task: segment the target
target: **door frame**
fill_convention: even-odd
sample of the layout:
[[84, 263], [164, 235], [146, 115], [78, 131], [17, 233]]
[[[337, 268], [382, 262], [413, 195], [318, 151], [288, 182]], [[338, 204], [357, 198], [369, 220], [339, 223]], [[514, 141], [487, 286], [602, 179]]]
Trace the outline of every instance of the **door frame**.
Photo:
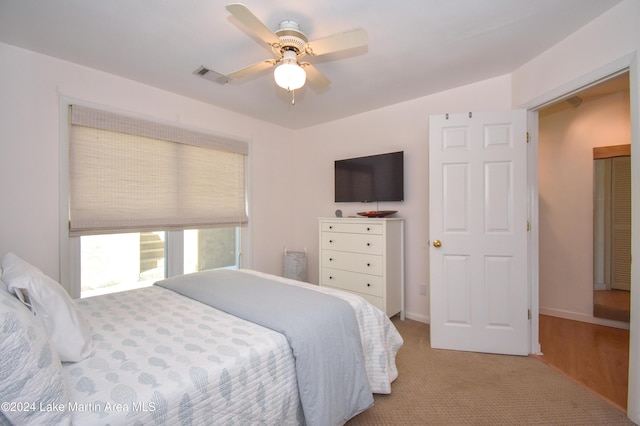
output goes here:
[[[517, 107], [528, 110], [529, 151], [528, 170], [529, 185], [528, 185], [530, 224], [531, 228], [529, 246], [529, 279], [531, 320], [530, 347], [532, 353], [540, 353], [538, 316], [539, 312], [539, 254], [538, 175], [538, 111], [548, 105], [568, 98], [578, 92], [602, 82], [617, 75], [628, 71], [630, 80], [631, 140], [631, 149], [640, 152], [640, 59], [637, 51], [566, 83]], [[627, 416], [636, 423], [640, 423], [640, 329], [637, 318], [640, 313], [640, 289], [631, 290], [631, 307], [628, 399]], [[640, 155], [634, 155], [632, 159], [632, 206], [632, 212], [640, 212], [640, 174], [633, 170], [640, 170]], [[632, 253], [640, 253], [640, 220], [632, 223]], [[633, 262], [631, 269], [631, 282], [640, 283], [640, 262]]]

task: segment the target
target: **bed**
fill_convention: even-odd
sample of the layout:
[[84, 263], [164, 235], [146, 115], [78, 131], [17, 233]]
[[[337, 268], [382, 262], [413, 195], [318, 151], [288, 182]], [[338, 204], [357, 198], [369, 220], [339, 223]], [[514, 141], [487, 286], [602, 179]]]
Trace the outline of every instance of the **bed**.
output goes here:
[[[76, 346], [80, 359], [69, 362], [53, 342], [49, 352], [45, 341], [56, 332], [37, 330], [44, 315], [35, 321], [29, 310], [11, 291], [22, 285], [21, 299], [43, 283], [25, 289], [24, 278], [18, 280], [2, 259], [4, 285], [0, 283], [0, 334], [3, 356], [0, 365], [0, 381], [19, 382], [24, 375], [28, 378], [22, 395], [0, 393], [2, 401], [15, 401], [12, 406], [3, 404], [3, 415], [17, 423], [52, 423], [82, 425], [172, 425], [176, 424], [273, 425], [317, 425], [342, 424], [373, 404], [371, 393], [391, 393], [391, 382], [398, 376], [394, 358], [403, 341], [386, 315], [356, 295], [249, 270], [191, 274], [163, 281], [151, 287], [72, 301], [70, 309], [78, 315], [67, 322], [66, 330], [72, 329], [71, 324], [86, 326], [84, 341], [77, 345], [77, 337], [63, 347]], [[273, 285], [288, 293], [318, 293], [326, 302], [346, 306], [354, 320], [356, 333], [349, 332], [348, 319], [331, 326], [334, 315], [313, 315], [312, 308], [290, 309], [292, 302], [278, 302], [275, 311], [266, 309], [267, 322], [286, 311], [293, 311], [293, 321], [284, 314], [280, 320], [296, 324], [295, 330], [274, 331], [279, 325], [261, 325], [262, 319], [242, 319], [261, 310], [273, 292], [267, 285]], [[203, 281], [219, 280], [221, 284], [238, 289], [241, 296], [229, 296], [230, 307], [215, 307], [222, 295], [209, 296], [212, 300], [200, 302], [180, 286], [187, 280], [199, 291]], [[30, 368], [23, 344], [14, 343], [10, 357], [5, 347], [15, 335], [7, 332], [10, 325], [21, 321], [35, 349]], [[45, 381], [38, 388], [28, 383], [44, 363], [47, 370]], [[261, 283], [260, 288], [269, 288], [267, 295], [242, 287], [244, 281]], [[29, 270], [30, 278], [48, 279], [37, 270]], [[334, 341], [341, 339], [340, 334], [350, 348], [334, 347]], [[30, 308], [37, 311], [37, 297], [31, 294]], [[361, 369], [365, 384], [358, 384], [359, 378], [352, 375]], [[333, 380], [327, 369], [339, 372]], [[246, 306], [250, 307], [248, 313], [236, 312]]]

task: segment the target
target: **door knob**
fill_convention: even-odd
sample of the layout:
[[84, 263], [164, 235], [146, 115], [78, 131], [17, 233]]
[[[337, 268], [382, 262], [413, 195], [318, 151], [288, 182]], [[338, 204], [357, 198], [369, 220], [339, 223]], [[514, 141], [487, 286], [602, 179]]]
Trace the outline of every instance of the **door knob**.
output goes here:
[[440, 240], [434, 240], [433, 245], [434, 247], [438, 248], [442, 246], [442, 244]]

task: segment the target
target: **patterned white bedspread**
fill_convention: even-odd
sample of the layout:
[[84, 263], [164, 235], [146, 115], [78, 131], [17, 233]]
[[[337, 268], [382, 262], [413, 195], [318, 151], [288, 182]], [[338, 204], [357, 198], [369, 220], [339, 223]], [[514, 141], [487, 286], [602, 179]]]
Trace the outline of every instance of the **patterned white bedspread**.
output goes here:
[[[74, 425], [218, 425], [292, 425], [305, 424], [298, 394], [294, 359], [285, 337], [273, 331], [230, 315], [165, 289], [153, 287], [78, 300], [78, 306], [93, 329], [96, 351], [95, 355], [77, 363], [65, 364], [63, 368], [71, 397]], [[402, 343], [402, 338], [386, 315], [359, 297], [348, 293], [247, 270], [243, 271], [341, 297], [354, 307], [358, 321], [369, 382], [374, 393], [391, 393], [391, 383], [397, 376], [395, 356]]]
[[303, 415], [299, 400], [293, 357], [285, 336], [222, 312], [168, 290], [154, 287], [84, 299], [77, 303], [93, 329], [96, 354], [80, 362], [63, 365], [71, 399], [74, 425], [172, 425], [203, 424], [248, 425], [252, 424], [285, 425], [302, 424]]

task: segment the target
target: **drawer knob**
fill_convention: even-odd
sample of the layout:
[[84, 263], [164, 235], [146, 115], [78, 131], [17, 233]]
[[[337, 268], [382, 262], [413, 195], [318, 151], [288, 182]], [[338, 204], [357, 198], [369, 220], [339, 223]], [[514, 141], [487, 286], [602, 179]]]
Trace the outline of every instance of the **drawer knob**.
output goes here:
[[329, 229], [333, 229], [333, 226], [329, 226]]
[[333, 258], [329, 258], [329, 261], [333, 261]]
[[367, 283], [367, 287], [370, 287], [372, 285], [369, 283]]
[[365, 228], [368, 230], [366, 231], [370, 231], [371, 228], [369, 227]]
[[333, 243], [333, 240], [329, 240], [329, 243]]
[[329, 276], [329, 279], [331, 280], [334, 278], [331, 276]]
[[368, 243], [365, 245], [369, 246], [372, 244]]
[[366, 266], [369, 267], [372, 265], [369, 263], [367, 263]]

